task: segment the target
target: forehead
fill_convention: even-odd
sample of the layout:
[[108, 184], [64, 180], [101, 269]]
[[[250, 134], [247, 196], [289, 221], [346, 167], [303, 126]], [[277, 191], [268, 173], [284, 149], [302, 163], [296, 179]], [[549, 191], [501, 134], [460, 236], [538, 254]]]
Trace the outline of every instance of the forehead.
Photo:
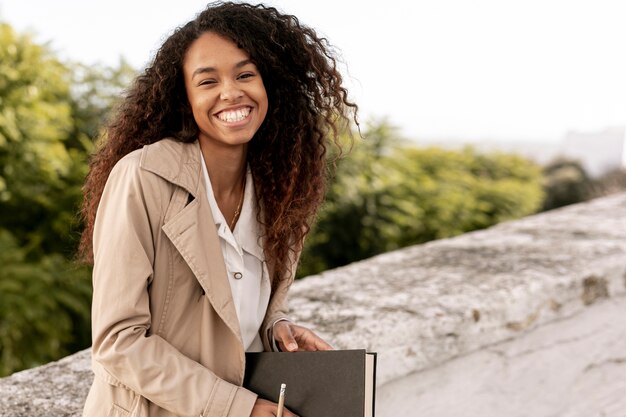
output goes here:
[[203, 34], [192, 43], [186, 53], [183, 65], [184, 65], [185, 72], [194, 70], [199, 67], [213, 67], [217, 69], [224, 67], [230, 67], [243, 60], [249, 59], [249, 55], [243, 50], [239, 48], [232, 40], [212, 32], [208, 32]]

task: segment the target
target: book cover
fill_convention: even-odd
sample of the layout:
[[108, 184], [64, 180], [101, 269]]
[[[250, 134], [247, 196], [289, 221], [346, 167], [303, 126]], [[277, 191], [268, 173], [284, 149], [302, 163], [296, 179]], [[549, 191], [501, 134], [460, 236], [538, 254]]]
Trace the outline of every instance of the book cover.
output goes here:
[[332, 351], [302, 352], [262, 352], [246, 353], [246, 370], [243, 385], [263, 398], [277, 402], [281, 383], [286, 383], [285, 407], [302, 417], [374, 417], [376, 353], [368, 353], [364, 350], [334, 350]]

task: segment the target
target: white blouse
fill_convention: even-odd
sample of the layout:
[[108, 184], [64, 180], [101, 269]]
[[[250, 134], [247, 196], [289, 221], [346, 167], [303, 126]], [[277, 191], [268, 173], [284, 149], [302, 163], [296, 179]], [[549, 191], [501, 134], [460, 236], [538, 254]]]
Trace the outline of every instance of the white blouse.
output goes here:
[[247, 170], [246, 184], [241, 212], [234, 231], [231, 231], [229, 226], [217, 204], [212, 188], [204, 158], [201, 156], [208, 201], [212, 212], [221, 246], [223, 256], [235, 306], [240, 326], [243, 345], [246, 351], [262, 351], [263, 347], [259, 332], [263, 320], [268, 306], [271, 290], [268, 271], [264, 258], [263, 249], [260, 242], [261, 228], [256, 217], [257, 212], [253, 181], [251, 171]]

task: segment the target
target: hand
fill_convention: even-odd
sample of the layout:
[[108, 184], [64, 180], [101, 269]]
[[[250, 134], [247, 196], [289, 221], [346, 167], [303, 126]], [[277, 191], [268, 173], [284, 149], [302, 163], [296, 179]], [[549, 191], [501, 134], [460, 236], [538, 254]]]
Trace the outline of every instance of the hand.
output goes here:
[[333, 350], [332, 346], [327, 343], [313, 332], [309, 329], [283, 320], [274, 324], [273, 335], [280, 349], [288, 352], [303, 351]]
[[[257, 398], [250, 417], [275, 417], [277, 414], [277, 404], [271, 401], [263, 399]], [[298, 417], [297, 415], [291, 412], [287, 408], [283, 408], [283, 417]]]

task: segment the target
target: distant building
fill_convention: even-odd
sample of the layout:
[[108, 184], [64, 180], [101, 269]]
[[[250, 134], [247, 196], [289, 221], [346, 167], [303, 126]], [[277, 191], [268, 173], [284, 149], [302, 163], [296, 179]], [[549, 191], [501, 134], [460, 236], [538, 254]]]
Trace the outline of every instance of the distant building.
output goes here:
[[567, 134], [558, 153], [562, 157], [579, 161], [585, 169], [589, 176], [596, 178], [610, 171], [617, 169], [626, 169], [626, 127], [616, 127], [614, 128], [608, 128], [599, 132], [571, 132]]

